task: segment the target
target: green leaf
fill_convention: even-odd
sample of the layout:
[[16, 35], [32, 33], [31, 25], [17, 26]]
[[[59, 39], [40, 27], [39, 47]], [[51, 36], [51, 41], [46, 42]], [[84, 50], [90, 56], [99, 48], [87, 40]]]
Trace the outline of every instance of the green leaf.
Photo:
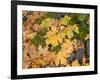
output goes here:
[[87, 22], [89, 18], [89, 14], [76, 13], [72, 14], [74, 13], [70, 13], [67, 15], [71, 17], [71, 20], [68, 22], [71, 24], [78, 24], [83, 21]]
[[47, 33], [45, 32], [48, 32], [48, 29], [46, 28], [44, 28], [42, 29], [37, 33], [43, 36]]
[[88, 14], [77, 14], [78, 19], [80, 22], [85, 20], [85, 19], [87, 15]]
[[45, 14], [45, 17], [48, 18], [55, 18], [57, 15], [57, 13], [49, 12]]
[[73, 24], [71, 25], [76, 24], [79, 22], [77, 16], [77, 14], [76, 13], [72, 14], [74, 13], [69, 13], [68, 16], [72, 18], [70, 19], [69, 24]]
[[45, 16], [41, 16], [38, 20], [37, 18], [37, 21], [40, 25], [44, 19], [45, 21]]
[[56, 18], [58, 15], [58, 13], [54, 13], [56, 12], [52, 13], [54, 12], [48, 12], [46, 13], [38, 19], [38, 23], [40, 24], [47, 18]]
[[43, 37], [40, 35], [38, 34], [34, 36], [32, 40], [33, 43], [37, 46], [42, 45], [40, 46], [45, 46], [45, 41]]
[[67, 25], [69, 22], [71, 18], [69, 16], [65, 15], [63, 19], [62, 17], [60, 20], [60, 24], [65, 25]]
[[51, 51], [56, 52], [54, 53], [58, 53], [61, 49], [61, 46], [59, 45], [56, 46], [51, 48]]
[[41, 29], [42, 28], [50, 27], [51, 25], [50, 21], [51, 19], [50, 18], [46, 18], [45, 21], [44, 19], [40, 25]]

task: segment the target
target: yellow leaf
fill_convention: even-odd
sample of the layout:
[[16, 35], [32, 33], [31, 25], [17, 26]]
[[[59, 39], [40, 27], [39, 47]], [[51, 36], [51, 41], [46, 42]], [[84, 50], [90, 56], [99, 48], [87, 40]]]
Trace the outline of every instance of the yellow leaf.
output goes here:
[[68, 30], [66, 34], [69, 39], [71, 39], [74, 35], [72, 30]]
[[73, 26], [73, 31], [76, 31], [74, 32], [79, 33], [79, 28], [76, 24], [74, 25]]
[[64, 52], [65, 51], [67, 53], [71, 53], [73, 50], [73, 43], [69, 40], [71, 39], [65, 39], [65, 42], [61, 45]]
[[66, 57], [65, 59], [66, 55], [66, 52], [62, 50], [61, 50], [56, 54], [55, 63], [56, 66], [64, 64], [62, 65], [66, 65]]
[[91, 37], [90, 36], [88, 33], [85, 38], [85, 40], [87, 40]]
[[80, 63], [79, 65], [78, 60], [76, 60], [72, 62], [72, 66], [80, 66]]
[[50, 18], [46, 18], [45, 21], [44, 19], [40, 26], [42, 28], [46, 28], [47, 26], [47, 28], [51, 26], [50, 20], [52, 20]]
[[65, 35], [66, 34], [69, 39], [71, 39], [74, 35], [73, 31], [77, 33], [79, 33], [79, 26], [78, 28], [76, 24], [74, 25], [68, 25], [64, 30]]
[[59, 43], [62, 43], [64, 38], [66, 37], [64, 36], [66, 36], [64, 32], [59, 32], [57, 35]]
[[51, 29], [51, 31], [48, 31], [44, 37], [47, 39], [45, 40], [47, 45], [50, 44], [52, 44], [54, 46], [58, 45], [58, 38], [56, 34], [58, 31], [57, 27], [52, 26]]
[[54, 46], [58, 45], [58, 39], [56, 35], [54, 34], [52, 35], [51, 35], [46, 39], [46, 43], [47, 45], [52, 44]]
[[66, 15], [65, 14], [64, 18], [61, 18], [60, 20], [60, 24], [65, 25], [67, 25], [69, 21], [71, 18], [72, 17], [70, 17]]

